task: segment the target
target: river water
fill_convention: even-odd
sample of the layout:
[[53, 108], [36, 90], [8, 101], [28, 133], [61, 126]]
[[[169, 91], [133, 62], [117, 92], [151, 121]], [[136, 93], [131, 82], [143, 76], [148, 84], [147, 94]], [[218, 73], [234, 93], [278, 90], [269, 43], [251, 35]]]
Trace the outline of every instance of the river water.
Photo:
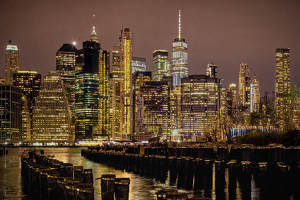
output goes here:
[[[163, 188], [176, 189], [176, 185], [170, 185], [169, 177], [163, 182], [156, 180], [153, 178], [143, 176], [122, 170], [118, 170], [111, 167], [91, 161], [81, 156], [81, 148], [53, 147], [40, 147], [45, 151], [45, 155], [54, 155], [55, 158], [66, 163], [71, 163], [75, 166], [82, 166], [86, 169], [93, 169], [93, 173], [94, 179], [102, 176], [102, 174], [115, 174], [117, 178], [130, 178], [130, 194], [129, 198], [132, 200], [156, 200], [157, 198], [155, 192]], [[8, 148], [8, 154], [0, 157], [0, 199], [30, 199], [27, 195], [23, 193], [21, 174], [21, 163], [20, 154], [25, 148]], [[188, 192], [190, 197], [208, 197], [208, 199], [229, 199], [228, 194], [228, 188], [225, 188], [224, 196], [216, 198], [214, 185], [210, 191], [201, 191], [193, 192], [195, 191], [178, 190], [181, 192]], [[259, 199], [259, 189], [255, 187], [254, 179], [251, 184], [251, 197], [248, 199]], [[95, 195], [95, 199], [101, 199], [100, 180], [94, 180]], [[237, 184], [236, 197], [233, 199], [242, 199], [242, 196], [238, 185]], [[226, 180], [228, 176], [228, 172], [226, 172]], [[213, 186], [214, 184], [214, 177], [213, 179]]]

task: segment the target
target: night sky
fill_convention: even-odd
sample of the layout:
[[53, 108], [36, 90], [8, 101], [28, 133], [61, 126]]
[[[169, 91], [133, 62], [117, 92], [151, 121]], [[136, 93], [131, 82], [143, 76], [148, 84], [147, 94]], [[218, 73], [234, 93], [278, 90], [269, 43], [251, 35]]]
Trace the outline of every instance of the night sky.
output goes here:
[[270, 92], [274, 90], [275, 76], [275, 51], [276, 47], [290, 48], [291, 70], [292, 85], [300, 83], [299, 77], [300, 73], [300, 1], [277, 0], [263, 1], [243, 1], [239, 0], [221, 1], [197, 0], [193, 1], [159, 0], [144, 1], [140, 0], [132, 1], [97, 0], [93, 1], [61, 0], [38, 1], [22, 0], [0, 0], [0, 77], [5, 78], [5, 49], [10, 39], [18, 46], [20, 57], [20, 70], [36, 70], [44, 76], [49, 70], [55, 70], [55, 53], [65, 43], [77, 42], [76, 48], [82, 48], [82, 42], [90, 39], [90, 34], [92, 30], [92, 14], [96, 15], [95, 22], [98, 39], [104, 49], [111, 51], [113, 44], [118, 44], [119, 30], [128, 26], [133, 33], [133, 56], [146, 57], [147, 61], [147, 70], [152, 72], [152, 52], [156, 49], [169, 49], [169, 59], [171, 59], [171, 45], [174, 38], [178, 36], [178, 12], [180, 8], [182, 15], [182, 36], [188, 44], [188, 60], [189, 74], [204, 74], [208, 63], [213, 62], [218, 65], [218, 77], [224, 79], [225, 88], [232, 82], [238, 84], [239, 63], [248, 63], [252, 76], [255, 72], [260, 83], [261, 95], [266, 91]]

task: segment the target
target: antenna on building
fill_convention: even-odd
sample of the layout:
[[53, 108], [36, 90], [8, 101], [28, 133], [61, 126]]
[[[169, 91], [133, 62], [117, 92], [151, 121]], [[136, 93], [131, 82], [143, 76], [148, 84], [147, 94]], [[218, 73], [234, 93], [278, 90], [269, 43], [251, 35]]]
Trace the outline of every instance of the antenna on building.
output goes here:
[[180, 40], [181, 36], [181, 10], [179, 10], [179, 22], [178, 20], [179, 24], [179, 26], [178, 29], [179, 27], [178, 33], [178, 37]]
[[95, 15], [93, 15], [93, 30], [95, 30]]

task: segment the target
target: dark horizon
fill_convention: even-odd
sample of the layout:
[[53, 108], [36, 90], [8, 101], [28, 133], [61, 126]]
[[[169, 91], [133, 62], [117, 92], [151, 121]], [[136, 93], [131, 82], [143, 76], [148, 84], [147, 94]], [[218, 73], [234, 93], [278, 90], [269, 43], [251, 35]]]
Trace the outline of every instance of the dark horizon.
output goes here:
[[300, 73], [300, 48], [300, 28], [299, 24], [300, 14], [300, 1], [294, 1], [255, 1], [243, 2], [234, 0], [215, 3], [207, 1], [161, 1], [157, 0], [149, 1], [90, 1], [82, 2], [69, 0], [44, 2], [38, 1], [1, 1], [0, 6], [1, 27], [0, 40], [1, 47], [0, 56], [0, 77], [5, 78], [5, 48], [9, 41], [18, 46], [20, 59], [20, 70], [25, 70], [29, 68], [38, 72], [45, 76], [49, 70], [55, 70], [55, 53], [65, 43], [72, 43], [75, 39], [77, 49], [82, 49], [82, 42], [89, 40], [93, 22], [92, 15], [96, 14], [95, 23], [98, 39], [103, 49], [111, 51], [113, 44], [118, 44], [119, 30], [128, 26], [133, 33], [133, 55], [139, 57], [145, 57], [147, 61], [147, 71], [152, 71], [152, 52], [157, 49], [168, 49], [171, 61], [171, 45], [174, 38], [178, 37], [178, 10], [181, 9], [181, 35], [186, 41], [188, 45], [188, 60], [189, 74], [205, 74], [207, 64], [214, 62], [218, 67], [218, 77], [224, 79], [224, 87], [228, 87], [231, 82], [238, 84], [239, 65], [246, 62], [249, 66], [251, 77], [255, 73], [260, 83], [260, 92], [262, 96], [266, 92], [272, 92], [275, 87], [275, 48], [290, 48], [290, 57], [291, 81], [292, 85], [300, 83], [296, 76]]

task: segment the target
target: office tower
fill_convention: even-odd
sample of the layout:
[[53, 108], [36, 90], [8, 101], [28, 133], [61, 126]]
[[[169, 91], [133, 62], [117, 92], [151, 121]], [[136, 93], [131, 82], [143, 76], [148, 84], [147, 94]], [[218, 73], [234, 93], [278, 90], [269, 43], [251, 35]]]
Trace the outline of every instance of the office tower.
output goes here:
[[13, 81], [13, 75], [15, 72], [16, 74], [19, 69], [19, 53], [18, 49], [16, 45], [12, 45], [11, 43], [12, 43], [10, 39], [9, 44], [6, 48], [5, 62], [6, 70], [5, 68], [6, 74], [6, 84], [11, 85], [12, 85]]
[[163, 76], [170, 76], [170, 63], [168, 59], [168, 51], [166, 50], [155, 50], [153, 53], [153, 80], [155, 81], [159, 81], [161, 80]]
[[70, 141], [75, 139], [71, 133], [71, 114], [67, 98], [62, 79], [59, 72], [55, 71], [51, 71], [44, 77], [39, 94], [36, 101], [33, 112], [32, 135], [32, 141]]
[[75, 125], [75, 132], [77, 140], [93, 140], [106, 139], [109, 137], [111, 124], [110, 123], [110, 96], [109, 89], [110, 91], [109, 76], [109, 52], [101, 49], [101, 45], [98, 41], [94, 25], [90, 40], [83, 42], [83, 49], [79, 51], [79, 59], [82, 63], [76, 66], [75, 93], [75, 114], [76, 118]]
[[290, 49], [286, 48], [277, 48], [276, 51], [276, 64], [275, 69], [276, 73], [275, 86], [275, 99], [276, 97], [275, 103], [276, 113], [279, 119], [279, 120], [278, 124], [281, 129], [285, 124], [284, 123], [284, 119], [281, 118], [284, 116], [284, 112], [285, 106], [286, 108], [285, 102], [287, 102], [287, 94], [291, 92], [290, 70]]
[[251, 98], [250, 101], [251, 102], [250, 107], [250, 112], [257, 111], [259, 107], [260, 97], [259, 85], [259, 81], [257, 79], [255, 73], [254, 76], [253, 80], [251, 84], [250, 93]]
[[63, 44], [63, 45], [56, 53], [56, 70], [60, 72], [61, 73], [61, 77], [63, 81], [69, 103], [70, 108], [71, 110], [71, 114], [72, 118], [75, 118], [75, 74], [76, 56], [77, 50], [75, 46], [71, 44]]
[[3, 84], [4, 85], [0, 85], [0, 106], [1, 110], [0, 115], [0, 124], [1, 122], [0, 131], [0, 141], [3, 141], [18, 142], [22, 140], [21, 136], [22, 120], [22, 90], [19, 88], [11, 85]]
[[111, 84], [111, 123], [112, 139], [117, 140], [118, 140], [122, 139], [121, 134], [121, 102], [122, 104], [121, 97], [121, 93], [120, 95], [121, 90], [122, 80], [122, 76], [120, 58], [120, 45], [113, 45], [112, 52], [112, 70], [110, 82]]
[[242, 106], [250, 105], [250, 84], [251, 78], [249, 74], [249, 68], [247, 64], [242, 63], [241, 65], [240, 63], [239, 80], [239, 90], [240, 102]]
[[237, 107], [239, 105], [240, 99], [239, 95], [237, 93], [237, 88], [235, 83], [231, 83], [228, 88], [228, 92], [230, 93], [229, 95], [231, 98], [232, 103], [232, 107]]
[[133, 74], [137, 71], [143, 72], [146, 71], [146, 58], [138, 57], [132, 57], [132, 74]]
[[188, 75], [188, 64], [187, 59], [188, 61], [187, 44], [184, 38], [181, 37], [181, 12], [179, 9], [179, 26], [178, 37], [174, 39], [174, 41], [172, 43], [172, 64], [171, 75], [173, 76], [174, 86], [179, 86], [180, 88], [181, 83], [180, 85], [181, 78], [189, 76]]
[[134, 105], [133, 111], [134, 109], [134, 133], [138, 135], [144, 133], [144, 103], [143, 94], [142, 94], [140, 89], [144, 84], [146, 82], [151, 81], [152, 74], [150, 73], [152, 72], [140, 72], [138, 71], [133, 74], [133, 85], [134, 89], [133, 93]]
[[18, 87], [22, 89], [23, 96], [22, 101], [22, 139], [26, 141], [30, 141], [31, 139], [32, 117], [33, 112], [33, 108], [36, 103], [36, 100], [39, 94], [39, 92], [41, 84], [41, 74], [39, 74], [35, 71], [31, 71], [29, 70], [27, 71], [17, 71], [19, 72], [13, 74], [13, 85]]
[[121, 131], [122, 139], [125, 140], [131, 139], [133, 135], [133, 102], [132, 79], [132, 33], [129, 28], [126, 28], [121, 30], [120, 42], [120, 61], [122, 76], [122, 81], [121, 88], [120, 92], [122, 97], [121, 100], [122, 101], [121, 106]]
[[143, 99], [143, 104], [144, 108], [143, 112], [144, 116], [143, 121], [144, 123], [145, 133], [153, 133], [161, 136], [164, 135], [170, 135], [170, 111], [171, 107], [170, 103], [171, 83], [166, 81], [149, 81], [144, 83], [144, 85], [140, 87], [141, 92]]
[[215, 65], [212, 61], [211, 63], [207, 65], [206, 75], [209, 77], [213, 78], [217, 78], [217, 65]]
[[190, 75], [187, 77], [182, 79], [181, 86], [181, 127], [184, 140], [192, 140], [196, 136], [200, 136], [206, 133], [211, 134], [213, 130], [216, 125], [219, 112], [219, 88], [220, 80], [216, 78], [212, 78], [205, 75]]

